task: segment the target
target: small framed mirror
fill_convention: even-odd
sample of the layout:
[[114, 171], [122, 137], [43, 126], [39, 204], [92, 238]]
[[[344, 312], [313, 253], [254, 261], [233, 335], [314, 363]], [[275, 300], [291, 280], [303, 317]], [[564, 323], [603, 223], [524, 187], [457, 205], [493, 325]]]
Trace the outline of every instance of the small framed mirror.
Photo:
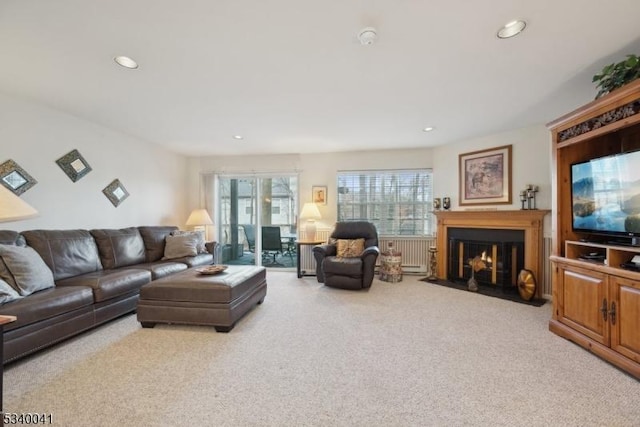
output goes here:
[[74, 182], [78, 181], [92, 170], [90, 166], [77, 149], [73, 150], [57, 160], [56, 162], [69, 178]]
[[35, 185], [38, 182], [14, 161], [10, 159], [0, 165], [0, 183], [15, 194], [20, 195]]
[[112, 204], [117, 208], [129, 195], [129, 193], [119, 180], [120, 179], [116, 179], [106, 186], [102, 191]]

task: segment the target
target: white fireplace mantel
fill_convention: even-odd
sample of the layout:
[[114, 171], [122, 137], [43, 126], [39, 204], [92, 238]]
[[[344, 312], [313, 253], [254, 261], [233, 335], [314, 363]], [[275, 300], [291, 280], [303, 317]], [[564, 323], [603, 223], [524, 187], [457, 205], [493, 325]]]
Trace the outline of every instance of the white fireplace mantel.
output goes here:
[[[524, 268], [531, 271], [538, 282], [542, 278], [543, 266], [543, 217], [551, 211], [549, 210], [533, 209], [535, 210], [500, 210], [438, 211], [434, 212], [437, 218], [437, 234], [436, 238], [438, 271], [437, 277], [446, 281], [448, 260], [448, 228], [510, 229], [523, 231], [525, 252], [524, 257]], [[536, 293], [539, 298], [542, 294], [542, 284], [538, 284]]]

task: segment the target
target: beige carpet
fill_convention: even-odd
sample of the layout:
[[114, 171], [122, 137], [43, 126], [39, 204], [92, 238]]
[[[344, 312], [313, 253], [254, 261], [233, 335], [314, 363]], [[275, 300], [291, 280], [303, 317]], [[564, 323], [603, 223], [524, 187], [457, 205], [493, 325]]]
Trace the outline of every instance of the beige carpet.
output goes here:
[[5, 373], [5, 411], [51, 413], [56, 426], [404, 426], [640, 426], [640, 382], [575, 345], [548, 332], [550, 305], [533, 307], [426, 283], [410, 277], [395, 285], [376, 280], [368, 293], [328, 289], [311, 278], [297, 279], [294, 272], [269, 272], [266, 302], [252, 311], [228, 334], [216, 333], [213, 328], [164, 325], [142, 330], [133, 315], [125, 317], [27, 359], [8, 366]]

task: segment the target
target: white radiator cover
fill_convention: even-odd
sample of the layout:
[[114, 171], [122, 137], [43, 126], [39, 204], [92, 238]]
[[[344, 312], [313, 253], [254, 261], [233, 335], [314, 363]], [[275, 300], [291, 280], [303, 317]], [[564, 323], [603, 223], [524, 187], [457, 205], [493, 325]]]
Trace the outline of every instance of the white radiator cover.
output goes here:
[[[435, 245], [435, 237], [431, 237], [421, 236], [417, 237], [401, 236], [385, 236], [379, 238], [379, 247], [381, 252], [387, 251], [389, 242], [392, 242], [394, 250], [402, 253], [402, 263], [403, 273], [428, 274], [429, 257], [428, 248]], [[312, 246], [300, 246], [300, 252], [301, 270], [309, 272], [315, 271], [316, 267], [312, 252]], [[317, 230], [315, 239], [323, 241], [327, 241], [330, 234], [330, 230]], [[304, 231], [300, 229], [300, 239], [305, 240]], [[380, 257], [379, 257], [376, 266], [378, 270], [380, 263]]]
[[[428, 274], [429, 256], [428, 247], [435, 246], [436, 242], [435, 237], [421, 236], [412, 237], [406, 236], [385, 236], [379, 238], [379, 247], [381, 252], [386, 252], [389, 248], [389, 243], [393, 243], [393, 251], [401, 253], [402, 267], [403, 273]], [[378, 268], [380, 264], [380, 258], [378, 258], [377, 265]]]

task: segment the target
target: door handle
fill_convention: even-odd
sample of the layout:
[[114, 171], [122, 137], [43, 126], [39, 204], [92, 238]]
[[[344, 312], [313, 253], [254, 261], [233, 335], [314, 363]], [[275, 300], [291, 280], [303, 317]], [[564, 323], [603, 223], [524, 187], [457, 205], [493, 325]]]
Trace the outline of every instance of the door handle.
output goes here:
[[607, 320], [607, 316], [608, 312], [607, 305], [607, 298], [603, 299], [602, 304], [600, 310], [602, 314], [603, 320], [605, 323]]
[[611, 303], [611, 308], [609, 311], [609, 315], [611, 320], [611, 324], [614, 325], [615, 325], [616, 321], [616, 305], [615, 301]]

